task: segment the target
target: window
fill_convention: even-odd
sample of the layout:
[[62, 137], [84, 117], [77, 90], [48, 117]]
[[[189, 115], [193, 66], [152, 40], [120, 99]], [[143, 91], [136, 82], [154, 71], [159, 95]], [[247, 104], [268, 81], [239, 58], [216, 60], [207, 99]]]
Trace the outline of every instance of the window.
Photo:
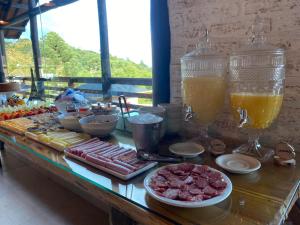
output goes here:
[[[47, 12], [37, 16], [38, 29], [39, 33], [39, 43], [41, 54], [42, 68], [41, 73], [43, 78], [51, 78], [51, 81], [47, 81], [45, 93], [47, 97], [54, 98], [60, 92], [70, 85], [92, 95], [97, 94], [97, 101], [100, 94], [110, 95], [115, 102], [117, 96], [123, 94], [128, 97], [129, 103], [134, 104], [152, 104], [152, 84], [150, 20], [150, 1], [146, 0], [110, 0], [106, 1], [107, 18], [109, 45], [110, 52], [109, 53], [111, 77], [106, 77], [102, 73], [100, 55], [104, 52], [100, 50], [100, 44], [97, 0], [91, 0], [89, 1], [78, 1], [68, 5]], [[13, 42], [7, 43], [8, 48], [14, 52], [18, 51], [18, 55], [21, 60], [8, 56], [8, 64], [10, 75], [17, 76], [30, 76], [30, 68], [34, 66], [32, 56], [32, 48], [30, 38], [30, 29], [28, 24], [24, 33], [19, 40]], [[39, 0], [41, 5], [49, 0]], [[98, 1], [101, 3], [105, 3], [105, 1]], [[110, 90], [107, 92], [106, 87]]]

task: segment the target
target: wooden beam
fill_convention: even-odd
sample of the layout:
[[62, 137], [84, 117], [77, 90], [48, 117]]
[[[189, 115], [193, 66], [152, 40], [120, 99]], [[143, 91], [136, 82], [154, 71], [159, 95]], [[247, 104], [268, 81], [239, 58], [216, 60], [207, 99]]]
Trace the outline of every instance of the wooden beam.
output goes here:
[[111, 95], [111, 84], [109, 79], [111, 78], [110, 58], [109, 53], [108, 29], [107, 24], [107, 23], [106, 0], [97, 0], [98, 12], [98, 16], [99, 28], [100, 36], [101, 60], [102, 80], [103, 88], [102, 86], [104, 99], [105, 100], [111, 101], [112, 96]]
[[27, 4], [17, 3], [12, 3], [11, 6], [13, 8], [23, 9], [27, 9], [28, 11], [28, 5]]
[[0, 53], [1, 53], [0, 57], [2, 58], [3, 66], [4, 74], [7, 74], [7, 59], [5, 46], [4, 33], [3, 31], [0, 31], [0, 46], [1, 50]]
[[25, 27], [19, 27], [13, 26], [9, 26], [7, 27], [0, 27], [0, 30], [8, 31], [12, 30], [16, 31], [23, 32], [26, 30]]
[[4, 83], [6, 81], [4, 69], [2, 57], [0, 59], [0, 83]]
[[[41, 78], [41, 55], [39, 45], [38, 31], [37, 22], [36, 16], [30, 15], [30, 32], [32, 45], [34, 64], [35, 70], [35, 74], [38, 80]], [[29, 9], [33, 9], [35, 6], [35, 0], [29, 0], [28, 5]]]
[[152, 79], [150, 78], [110, 78], [110, 82], [113, 84], [122, 84], [137, 85], [152, 86]]
[[29, 16], [35, 16], [53, 9], [70, 4], [79, 0], [63, 0], [65, 1], [60, 0], [62, 1], [51, 1], [48, 3], [43, 4], [39, 7], [34, 7], [28, 10], [28, 11], [17, 16], [12, 18], [12, 19], [8, 21], [7, 20], [8, 24], [0, 26], [1, 27], [3, 27], [12, 26], [21, 22], [25, 20], [29, 19]]
[[151, 20], [151, 29], [152, 51], [152, 59], [153, 89], [153, 101], [154, 105], [161, 103], [166, 103], [170, 102], [170, 48], [170, 27], [168, 9], [168, 1], [155, 0], [151, 0], [151, 10], [150, 14]]
[[[152, 79], [150, 78], [118, 78], [112, 77], [109, 79], [111, 84], [121, 84], [136, 85], [151, 86], [152, 84]], [[71, 80], [75, 83], [100, 83], [102, 82], [101, 78], [95, 77], [54, 77], [51, 79], [45, 81], [50, 82], [68, 82]], [[22, 79], [29, 80], [31, 79], [27, 77], [26, 77], [10, 77], [11, 79], [20, 80], [24, 80]]]
[[13, 1], [4, 1], [6, 2], [1, 1], [0, 4], [1, 5], [5, 7], [9, 5], [10, 5], [10, 8], [26, 9], [28, 9], [28, 5], [27, 4], [19, 3], [10, 3]]
[[[45, 81], [41, 80], [41, 71], [42, 65], [40, 49], [39, 44], [38, 29], [36, 15], [31, 15], [30, 13], [30, 31], [32, 46], [33, 54], [34, 66], [35, 76], [37, 79], [37, 86], [38, 96], [43, 97], [45, 93], [44, 82]], [[28, 5], [28, 6], [30, 10], [34, 9], [34, 8], [36, 4], [35, 0], [29, 0]]]

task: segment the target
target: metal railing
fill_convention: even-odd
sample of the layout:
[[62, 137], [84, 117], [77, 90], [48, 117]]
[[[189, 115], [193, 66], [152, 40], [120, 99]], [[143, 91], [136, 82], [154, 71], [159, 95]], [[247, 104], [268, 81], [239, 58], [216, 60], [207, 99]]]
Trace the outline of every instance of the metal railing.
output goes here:
[[[99, 90], [84, 88], [80, 88], [81, 85], [92, 84], [103, 84], [102, 80], [101, 78], [87, 77], [55, 77], [50, 79], [44, 79], [45, 85], [45, 93], [44, 97], [50, 99], [54, 99], [57, 95], [65, 90], [70, 86], [67, 86], [71, 83], [75, 85], [75, 89], [88, 94], [93, 94], [103, 96], [104, 95], [103, 90], [99, 89]], [[112, 88], [114, 84], [123, 85], [127, 85], [152, 87], [152, 78], [120, 78], [112, 77], [107, 80], [111, 85]], [[123, 95], [129, 98], [138, 98], [152, 100], [152, 90], [148, 92], [133, 92], [129, 90], [127, 91], [121, 91], [115, 90], [111, 92], [113, 99], [119, 95]], [[24, 93], [30, 95], [30, 90], [31, 78], [23, 76], [15, 76], [13, 77], [11, 76], [7, 79], [14, 81], [24, 82], [26, 84], [22, 87], [26, 87], [28, 90]], [[138, 104], [128, 104], [133, 108], [139, 107]]]

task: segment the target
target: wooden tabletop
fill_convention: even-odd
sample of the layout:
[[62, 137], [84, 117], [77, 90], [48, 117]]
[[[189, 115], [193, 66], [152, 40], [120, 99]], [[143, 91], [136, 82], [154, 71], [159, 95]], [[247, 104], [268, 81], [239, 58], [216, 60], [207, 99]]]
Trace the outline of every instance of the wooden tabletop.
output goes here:
[[[125, 213], [135, 220], [143, 224], [186, 224], [191, 225], [199, 224], [203, 225], [216, 224], [281, 224], [285, 219], [289, 211], [299, 196], [300, 176], [300, 168], [298, 165], [294, 167], [279, 167], [275, 165], [272, 160], [263, 164], [260, 170], [251, 174], [243, 175], [232, 174], [224, 171], [232, 181], [233, 185], [233, 190], [230, 196], [222, 202], [213, 206], [193, 209], [187, 209], [169, 206], [152, 199], [146, 192], [143, 186], [143, 180], [149, 171], [142, 174], [128, 181], [124, 181], [75, 160], [65, 157], [63, 153], [59, 152], [30, 140], [24, 137], [0, 128], [0, 139], [8, 145], [12, 146], [17, 153], [35, 163], [72, 183], [86, 192], [88, 192], [98, 199]], [[108, 141], [129, 147], [134, 146], [132, 138], [128, 134], [116, 131]], [[207, 152], [202, 155], [190, 161], [196, 163], [206, 164], [219, 170], [222, 170], [214, 163], [214, 157]], [[163, 142], [160, 146], [160, 151], [166, 154], [169, 144], [179, 140], [175, 138]], [[296, 162], [300, 163], [300, 156], [298, 153]]]

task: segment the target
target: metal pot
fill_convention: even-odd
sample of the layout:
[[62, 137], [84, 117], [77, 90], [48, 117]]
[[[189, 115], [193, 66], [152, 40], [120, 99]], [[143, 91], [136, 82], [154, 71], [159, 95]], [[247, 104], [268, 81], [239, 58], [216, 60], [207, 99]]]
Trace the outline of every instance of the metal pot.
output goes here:
[[141, 150], [145, 152], [152, 153], [153, 153], [157, 152], [157, 148], [156, 148], [160, 140], [161, 134], [161, 130], [162, 126], [163, 118], [160, 117], [152, 114], [147, 113], [147, 114], [140, 115], [128, 118], [128, 120], [131, 125], [133, 136], [134, 141], [137, 149], [138, 151]]

